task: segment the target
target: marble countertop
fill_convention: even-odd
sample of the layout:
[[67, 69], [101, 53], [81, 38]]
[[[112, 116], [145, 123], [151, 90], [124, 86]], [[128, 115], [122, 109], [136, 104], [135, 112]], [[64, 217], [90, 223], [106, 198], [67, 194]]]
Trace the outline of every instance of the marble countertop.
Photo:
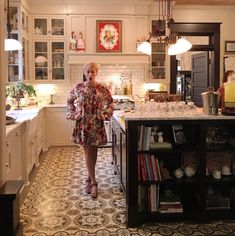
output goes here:
[[137, 121], [143, 121], [150, 120], [148, 121], [167, 120], [234, 120], [235, 122], [235, 116], [226, 116], [221, 114], [215, 115], [207, 115], [203, 113], [202, 109], [198, 108], [196, 112], [189, 114], [191, 113], [185, 114], [180, 114], [178, 115], [170, 113], [163, 113], [159, 115], [151, 114], [152, 113], [146, 114], [139, 114], [135, 112], [131, 112], [115, 111], [113, 116], [114, 118], [119, 124], [124, 131], [125, 129], [126, 122]]

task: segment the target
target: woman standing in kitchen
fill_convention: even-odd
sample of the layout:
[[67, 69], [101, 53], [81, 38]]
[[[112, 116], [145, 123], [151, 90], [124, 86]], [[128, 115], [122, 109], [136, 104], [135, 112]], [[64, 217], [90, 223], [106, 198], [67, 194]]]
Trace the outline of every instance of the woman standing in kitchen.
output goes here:
[[113, 114], [114, 107], [113, 103], [113, 99], [110, 92], [106, 86], [96, 81], [96, 79], [98, 72], [98, 65], [95, 63], [89, 63], [84, 66], [84, 70], [83, 72], [86, 77], [86, 81], [77, 84], [72, 90], [68, 99], [67, 100], [67, 107], [68, 111], [67, 118], [69, 119], [76, 120], [75, 127], [73, 133], [73, 143], [79, 144], [83, 146], [86, 161], [86, 165], [88, 174], [86, 182], [86, 192], [91, 195], [92, 198], [96, 198], [98, 195], [98, 185], [95, 174], [95, 168], [97, 160], [97, 154], [99, 145], [103, 145], [107, 143], [107, 138], [104, 123], [105, 120], [110, 120]]

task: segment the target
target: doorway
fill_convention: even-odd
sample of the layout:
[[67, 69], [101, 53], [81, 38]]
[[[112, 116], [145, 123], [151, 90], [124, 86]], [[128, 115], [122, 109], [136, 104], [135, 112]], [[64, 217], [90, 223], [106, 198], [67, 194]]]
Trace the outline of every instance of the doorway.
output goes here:
[[[220, 84], [220, 26], [221, 23], [173, 23], [172, 26], [171, 31], [176, 34], [180, 36], [208, 36], [208, 44], [193, 45], [190, 52], [204, 52], [210, 55], [208, 61], [208, 77], [205, 78], [199, 83], [204, 84], [204, 88], [210, 84], [214, 89], [218, 89]], [[178, 62], [176, 56], [170, 56], [170, 93], [177, 93], [177, 70]], [[200, 106], [202, 105], [202, 101], [201, 96], [202, 95], [198, 96], [199, 92], [203, 89], [198, 87], [197, 82], [194, 87], [194, 91], [196, 91], [196, 96], [192, 96], [192, 100]]]

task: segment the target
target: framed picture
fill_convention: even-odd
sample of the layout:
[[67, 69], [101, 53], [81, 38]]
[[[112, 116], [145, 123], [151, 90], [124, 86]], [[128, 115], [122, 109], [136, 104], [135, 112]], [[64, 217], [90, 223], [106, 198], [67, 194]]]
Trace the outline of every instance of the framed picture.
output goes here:
[[225, 41], [225, 53], [231, 54], [235, 54], [235, 41]]
[[96, 23], [96, 50], [98, 52], [122, 52], [122, 21], [118, 20], [97, 20]]

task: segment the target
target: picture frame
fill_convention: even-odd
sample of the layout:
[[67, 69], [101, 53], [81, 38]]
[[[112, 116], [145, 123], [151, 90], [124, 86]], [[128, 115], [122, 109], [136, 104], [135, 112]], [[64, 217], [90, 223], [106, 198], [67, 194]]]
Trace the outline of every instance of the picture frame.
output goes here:
[[111, 53], [115, 53], [122, 52], [122, 21], [120, 20], [97, 20], [96, 23], [96, 52]]
[[235, 41], [225, 41], [225, 53], [228, 54], [235, 54]]

